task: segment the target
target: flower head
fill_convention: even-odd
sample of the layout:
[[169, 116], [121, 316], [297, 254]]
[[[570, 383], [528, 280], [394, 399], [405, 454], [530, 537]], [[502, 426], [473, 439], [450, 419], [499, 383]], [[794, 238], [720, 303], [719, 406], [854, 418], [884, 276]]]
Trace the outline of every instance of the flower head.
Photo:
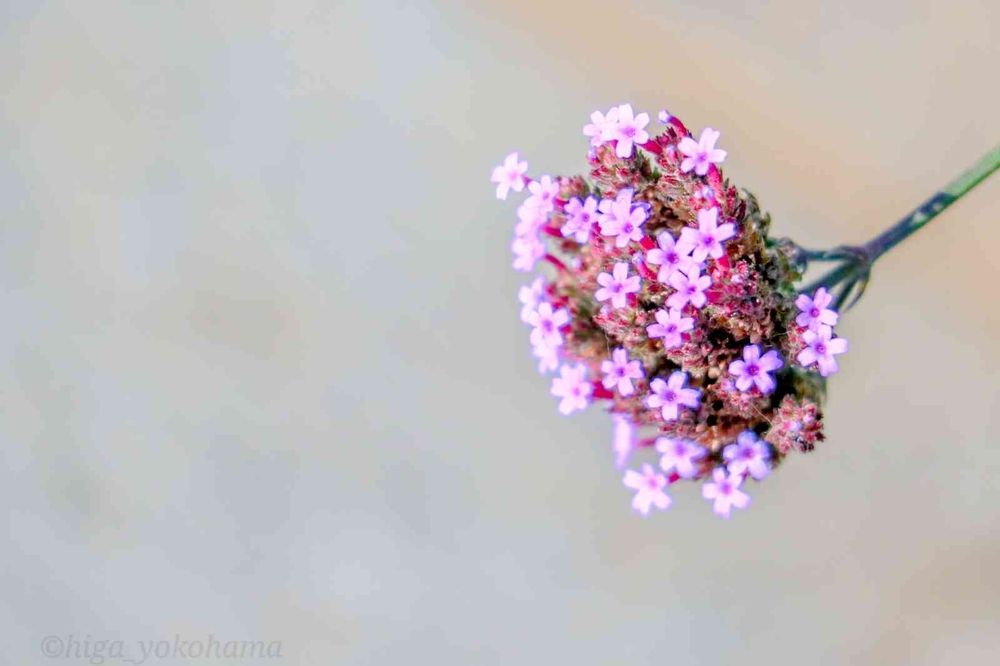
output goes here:
[[633, 144], [643, 144], [649, 140], [649, 135], [644, 129], [649, 121], [649, 115], [643, 112], [633, 117], [633, 110], [629, 103], [618, 107], [617, 121], [614, 128], [613, 138], [617, 140], [616, 153], [618, 157], [627, 158], [632, 156]]
[[815, 330], [824, 325], [833, 327], [839, 321], [837, 312], [827, 307], [833, 300], [832, 296], [825, 288], [820, 287], [811, 298], [805, 294], [800, 294], [794, 303], [800, 311], [796, 318], [796, 322], [799, 326]]
[[711, 284], [711, 279], [708, 275], [702, 276], [698, 265], [690, 266], [686, 271], [676, 271], [669, 278], [670, 285], [676, 290], [667, 300], [667, 305], [671, 308], [681, 309], [689, 303], [696, 308], [701, 308], [706, 303], [707, 298], [704, 292]]
[[525, 185], [526, 180], [524, 175], [527, 171], [528, 165], [526, 161], [518, 161], [518, 152], [513, 152], [506, 157], [504, 163], [495, 167], [492, 173], [491, 181], [497, 183], [496, 194], [497, 198], [502, 200], [507, 198], [509, 190], [513, 189], [516, 193], [522, 191]]
[[682, 334], [692, 329], [694, 325], [693, 318], [683, 317], [680, 309], [673, 308], [668, 311], [658, 309], [654, 314], [657, 323], [647, 326], [647, 334], [650, 339], [663, 338], [664, 349], [672, 349], [681, 345], [683, 341]]
[[[613, 447], [616, 464], [622, 467], [633, 451], [656, 444], [661, 469], [635, 469], [626, 476], [636, 491], [636, 508], [646, 513], [670, 500], [659, 495], [674, 481], [695, 479], [723, 516], [749, 501], [739, 485], [748, 477], [762, 478], [788, 455], [813, 449], [823, 438], [822, 405], [825, 384], [799, 366], [829, 375], [847, 344], [829, 329], [837, 317], [825, 289], [796, 298], [804, 254], [790, 241], [769, 237], [769, 217], [750, 194], [729, 181], [720, 168], [726, 152], [716, 148], [719, 134], [712, 128], [692, 137], [681, 120], [665, 112], [651, 125], [647, 116], [624, 104], [593, 114], [583, 133], [590, 138], [586, 169], [576, 175], [527, 178], [516, 155], [495, 171], [498, 195], [524, 189], [527, 195], [517, 209], [512, 247], [516, 269], [530, 271], [538, 267], [546, 273], [518, 291], [521, 318], [531, 326], [532, 354], [540, 372], [552, 374], [552, 391], [563, 414], [603, 402], [614, 419]], [[783, 372], [784, 364], [797, 361], [794, 368]]]
[[573, 237], [578, 243], [585, 243], [589, 239], [592, 227], [597, 218], [597, 212], [598, 200], [592, 196], [588, 196], [582, 203], [579, 198], [575, 197], [566, 204], [565, 209], [567, 220], [560, 230], [564, 237]]
[[695, 261], [702, 262], [709, 256], [717, 259], [723, 255], [722, 242], [731, 238], [735, 235], [735, 225], [731, 223], [726, 223], [720, 226], [717, 223], [719, 209], [715, 207], [708, 209], [700, 209], [697, 214], [699, 228], [696, 230], [689, 227], [682, 230], [681, 241], [692, 248], [691, 255]]
[[603, 381], [603, 386], [608, 389], [616, 388], [621, 396], [631, 396], [635, 390], [632, 380], [644, 378], [641, 362], [637, 360], [629, 360], [628, 353], [623, 347], [613, 350], [611, 359], [602, 362], [601, 369], [605, 374]]
[[649, 264], [660, 265], [657, 280], [668, 285], [670, 277], [676, 270], [684, 271], [696, 266], [696, 262], [690, 255], [695, 246], [683, 240], [677, 242], [670, 233], [665, 231], [656, 236], [658, 247], [648, 251], [645, 258]]
[[560, 376], [552, 379], [551, 394], [562, 399], [559, 405], [559, 411], [566, 416], [574, 411], [585, 409], [588, 405], [593, 388], [590, 382], [586, 380], [587, 368], [583, 364], [579, 363], [573, 366], [563, 365], [560, 369]]
[[756, 480], [760, 480], [766, 477], [770, 470], [768, 463], [770, 452], [766, 443], [760, 440], [753, 431], [743, 431], [737, 438], [736, 442], [726, 446], [723, 450], [723, 458], [730, 473], [737, 474], [743, 474], [747, 473]]
[[838, 365], [834, 356], [845, 353], [848, 348], [847, 340], [843, 338], [832, 338], [833, 333], [830, 326], [820, 325], [817, 330], [806, 330], [801, 337], [807, 346], [798, 354], [796, 361], [804, 367], [808, 367], [815, 364], [821, 375], [825, 377], [838, 371]]
[[746, 391], [755, 386], [765, 395], [771, 393], [776, 385], [775, 380], [769, 374], [783, 367], [784, 363], [776, 351], [771, 350], [761, 356], [759, 345], [749, 345], [743, 348], [742, 360], [736, 360], [729, 364], [729, 373], [735, 377], [735, 387], [741, 391]]
[[656, 440], [655, 446], [657, 451], [661, 453], [660, 464], [661, 469], [665, 472], [675, 471], [680, 478], [692, 479], [698, 476], [700, 467], [699, 462], [705, 458], [708, 453], [706, 449], [692, 442], [677, 438], [661, 437]]
[[680, 371], [674, 371], [665, 382], [662, 378], [655, 378], [650, 384], [651, 393], [646, 400], [646, 405], [651, 408], [660, 410], [660, 414], [664, 421], [675, 421], [679, 416], [680, 407], [697, 408], [700, 403], [700, 391], [696, 389], [686, 388], [687, 374]]
[[704, 176], [712, 163], [722, 163], [727, 155], [726, 151], [714, 148], [721, 132], [706, 127], [696, 143], [691, 137], [685, 137], [678, 143], [678, 150], [687, 157], [681, 162], [681, 171], [685, 173], [693, 170], [699, 176]]
[[743, 475], [734, 473], [727, 473], [723, 468], [716, 468], [713, 472], [711, 481], [705, 483], [702, 488], [702, 494], [704, 498], [713, 500], [713, 511], [721, 517], [728, 518], [733, 507], [740, 509], [746, 508], [750, 502], [750, 497], [738, 489], [743, 482]]
[[626, 470], [623, 480], [625, 486], [636, 491], [632, 505], [635, 510], [643, 515], [647, 515], [652, 507], [662, 510], [669, 508], [671, 500], [663, 490], [667, 484], [667, 479], [664, 475], [657, 473], [653, 467], [647, 463], [643, 465], [641, 473], [634, 470]]
[[629, 277], [629, 264], [624, 262], [615, 263], [612, 274], [600, 273], [597, 277], [597, 282], [601, 287], [595, 294], [596, 300], [602, 302], [610, 299], [613, 309], [626, 307], [628, 294], [639, 292], [641, 279], [638, 275]]
[[632, 201], [633, 191], [627, 189], [621, 191], [614, 200], [606, 199], [600, 202], [599, 207], [600, 212], [599, 223], [602, 235], [609, 236], [616, 236], [616, 247], [624, 247], [631, 241], [639, 241], [644, 237], [641, 228], [648, 216], [645, 206], [635, 206]]

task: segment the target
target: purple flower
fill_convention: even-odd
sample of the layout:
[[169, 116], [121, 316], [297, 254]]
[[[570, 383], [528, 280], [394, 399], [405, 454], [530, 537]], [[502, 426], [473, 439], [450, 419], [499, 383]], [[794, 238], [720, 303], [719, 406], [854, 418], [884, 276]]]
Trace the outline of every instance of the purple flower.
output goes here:
[[667, 483], [667, 479], [664, 475], [657, 473], [653, 467], [647, 463], [643, 465], [641, 473], [634, 470], [626, 470], [623, 480], [625, 486], [636, 491], [632, 506], [636, 511], [645, 516], [653, 506], [662, 511], [669, 507], [671, 500], [663, 490]]
[[518, 152], [513, 152], [506, 157], [504, 163], [495, 167], [492, 173], [491, 182], [497, 183], [496, 195], [498, 199], [506, 199], [511, 188], [517, 193], [523, 190], [526, 180], [524, 175], [527, 171], [528, 165], [526, 161], [518, 161]]
[[743, 509], [749, 505], [750, 497], [739, 489], [743, 479], [743, 475], [733, 473], [727, 474], [723, 468], [716, 468], [713, 472], [712, 481], [705, 483], [702, 488], [702, 494], [704, 498], [714, 500], [713, 510], [718, 515], [725, 518], [729, 518], [732, 507]]
[[672, 308], [682, 309], [686, 304], [690, 303], [696, 308], [701, 308], [705, 304], [707, 299], [704, 292], [711, 284], [711, 279], [708, 275], [700, 276], [700, 269], [697, 265], [693, 265], [686, 271], [676, 271], [670, 277], [669, 283], [676, 291], [667, 300], [667, 305]]
[[562, 345], [563, 339], [560, 329], [570, 322], [570, 315], [564, 307], [555, 311], [549, 302], [543, 302], [529, 316], [528, 323], [534, 327], [530, 336], [530, 340], [533, 345], [543, 345], [554, 347]]
[[821, 325], [834, 326], [838, 320], [837, 312], [826, 307], [832, 302], [833, 298], [825, 288], [820, 287], [811, 299], [807, 294], [800, 294], [794, 302], [800, 311], [795, 321], [799, 326], [817, 330]]
[[530, 315], [538, 306], [542, 302], [545, 291], [545, 281], [542, 277], [538, 277], [529, 285], [525, 285], [520, 288], [518, 294], [518, 298], [522, 305], [520, 317], [523, 322], [528, 323]]
[[583, 135], [590, 137], [590, 146], [598, 146], [612, 139], [617, 125], [618, 117], [618, 107], [612, 107], [605, 116], [598, 111], [594, 111], [591, 115], [591, 123], [587, 125], [583, 128]]
[[697, 175], [704, 176], [712, 163], [719, 163], [723, 162], [727, 154], [724, 150], [716, 149], [715, 144], [721, 133], [710, 128], [705, 128], [702, 133], [697, 143], [690, 137], [683, 138], [678, 145], [678, 150], [687, 157], [681, 162], [681, 171], [685, 173], [689, 172], [693, 169]]
[[723, 255], [722, 243], [735, 235], [735, 225], [731, 223], [726, 223], [720, 226], [717, 223], [719, 209], [714, 207], [710, 209], [702, 209], [697, 212], [699, 226], [697, 230], [689, 227], [682, 230], [681, 235], [681, 241], [693, 248], [691, 252], [694, 261], [702, 262], [709, 256], [717, 259]]
[[517, 214], [519, 221], [515, 228], [515, 234], [520, 237], [533, 237], [537, 238], [537, 232], [548, 222], [548, 216], [551, 211], [531, 205], [526, 200], [517, 208]]
[[667, 110], [663, 109], [658, 112], [657, 117], [659, 123], [664, 125], [669, 124], [672, 118], [671, 114]]
[[533, 270], [538, 260], [545, 256], [546, 252], [544, 244], [535, 236], [525, 236], [523, 237], [516, 237], [512, 243], [511, 248], [515, 256], [513, 267], [516, 271], [529, 272]]
[[633, 379], [640, 379], [644, 377], [640, 360], [629, 360], [627, 351], [623, 348], [613, 350], [611, 360], [602, 361], [601, 371], [605, 373], [603, 381], [603, 386], [608, 389], [616, 387], [620, 395], [627, 396], [634, 393]]
[[784, 364], [778, 353], [774, 350], [770, 350], [761, 357], [759, 345], [749, 345], [743, 348], [743, 359], [733, 361], [729, 367], [729, 373], [735, 377], [735, 385], [737, 389], [744, 392], [756, 385], [762, 394], [768, 394], [774, 390], [776, 383], [769, 373], [781, 368]]
[[632, 197], [633, 193], [629, 188], [620, 191], [614, 200], [607, 199], [600, 201], [599, 208], [601, 214], [598, 221], [600, 226], [601, 234], [607, 236], [616, 236], [616, 247], [624, 247], [631, 241], [639, 241], [644, 237], [640, 228], [645, 222], [648, 216], [647, 207], [643, 205], [633, 205]]
[[593, 223], [596, 219], [598, 202], [596, 198], [590, 196], [582, 203], [579, 198], [572, 198], [564, 208], [568, 216], [566, 223], [560, 228], [564, 237], [574, 237], [577, 242], [584, 243], [589, 239]]
[[815, 363], [821, 375], [825, 377], [838, 371], [838, 365], [834, 355], [844, 354], [848, 348], [847, 340], [839, 337], [831, 339], [833, 334], [831, 327], [824, 325], [820, 325], [817, 330], [807, 330], [803, 333], [802, 337], [807, 346], [797, 355], [797, 361], [805, 368]]
[[646, 400], [646, 405], [651, 408], [660, 409], [663, 420], [668, 421], [676, 420], [679, 415], [679, 408], [683, 406], [693, 409], [698, 407], [700, 402], [700, 391], [696, 389], [686, 388], [684, 386], [687, 380], [687, 374], [680, 371], [674, 371], [666, 381], [660, 378], [654, 379], [650, 384], [651, 393]]
[[770, 452], [766, 443], [760, 440], [753, 431], [747, 430], [738, 435], [736, 443], [727, 445], [723, 450], [723, 458], [726, 462], [728, 471], [733, 474], [743, 474], [748, 473], [756, 480], [761, 480], [767, 476], [770, 470], [767, 462], [770, 457]]
[[674, 237], [668, 232], [664, 231], [657, 236], [657, 242], [659, 247], [649, 250], [645, 256], [648, 263], [660, 266], [657, 280], [668, 285], [670, 276], [677, 270], [686, 270], [696, 264], [690, 255], [695, 246], [683, 240], [675, 241]]
[[625, 417], [619, 414], [612, 415], [614, 425], [613, 440], [613, 449], [615, 456], [615, 464], [620, 469], [624, 466], [631, 452], [636, 446], [637, 433], [634, 425]]
[[683, 341], [681, 334], [692, 329], [694, 325], [694, 318], [683, 317], [680, 309], [672, 308], [669, 312], [664, 310], [658, 310], [654, 313], [657, 323], [647, 326], [647, 333], [649, 338], [663, 338], [664, 349], [670, 349], [680, 346]]
[[597, 281], [601, 287], [595, 294], [595, 298], [601, 302], [611, 299], [613, 309], [624, 308], [627, 304], [627, 294], [639, 292], [641, 279], [638, 275], [629, 277], [629, 263], [619, 262], [615, 264], [611, 275], [603, 271], [597, 277]]
[[660, 461], [660, 467], [665, 472], [675, 471], [681, 477], [687, 479], [695, 478], [699, 471], [698, 461], [702, 460], [707, 454], [706, 449], [690, 441], [665, 437], [661, 437], [656, 440], [655, 449], [662, 454]]
[[547, 175], [543, 175], [539, 180], [530, 182], [528, 188], [531, 194], [525, 201], [525, 205], [543, 210], [546, 214], [553, 210], [555, 206], [555, 199], [558, 197], [560, 186], [558, 181], [553, 181], [551, 177]]
[[545, 344], [533, 345], [533, 355], [539, 359], [538, 368], [538, 373], [545, 374], [554, 370], [559, 367], [560, 359], [558, 351], [558, 346], [552, 346]]
[[644, 129], [650, 120], [647, 113], [641, 113], [633, 117], [633, 108], [628, 104], [618, 106], [617, 120], [614, 130], [613, 138], [617, 139], [616, 154], [622, 158], [632, 157], [634, 143], [640, 145], [649, 141], [649, 135]]
[[551, 392], [554, 396], [562, 398], [558, 410], [566, 416], [574, 411], [586, 408], [589, 403], [589, 397], [593, 389], [592, 385], [586, 379], [587, 369], [583, 364], [579, 363], [574, 366], [564, 365], [560, 367], [560, 376], [552, 380]]

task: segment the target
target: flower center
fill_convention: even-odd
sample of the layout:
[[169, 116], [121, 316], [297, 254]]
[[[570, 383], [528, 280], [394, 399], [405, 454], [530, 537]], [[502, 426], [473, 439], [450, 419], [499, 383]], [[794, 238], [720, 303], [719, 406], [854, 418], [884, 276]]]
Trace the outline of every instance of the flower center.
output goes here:
[[707, 234], [702, 234], [702, 244], [707, 246], [714, 244], [714, 236]]
[[625, 137], [630, 138], [634, 137], [636, 131], [635, 127], [627, 126], [620, 129], [621, 132]]
[[815, 346], [816, 351], [820, 354], [822, 355], [826, 354], [827, 349], [825, 344], [822, 342], [818, 342]]
[[663, 398], [666, 402], [671, 403], [675, 402], [677, 398], [677, 394], [671, 389], [667, 389], [663, 394]]
[[751, 376], [759, 374], [760, 369], [757, 364], [751, 363], [746, 366], [746, 373]]
[[818, 308], [814, 307], [809, 311], [810, 316], [814, 318], [819, 316], [820, 312]]

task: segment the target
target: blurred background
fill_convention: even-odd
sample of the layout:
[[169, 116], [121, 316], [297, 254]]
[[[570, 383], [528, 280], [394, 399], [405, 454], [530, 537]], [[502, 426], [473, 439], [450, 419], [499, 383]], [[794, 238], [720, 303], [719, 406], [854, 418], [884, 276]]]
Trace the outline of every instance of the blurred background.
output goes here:
[[489, 171], [512, 149], [522, 151], [535, 174], [582, 171], [587, 144], [580, 130], [592, 110], [627, 101], [651, 113], [666, 107], [693, 128], [720, 127], [728, 177], [757, 193], [781, 233], [815, 247], [867, 240], [1000, 141], [1000, 9], [994, 0], [843, 2], [624, 1], [33, 2], [6, 1], [0, 11], [0, 305], [0, 492], [6, 515], [0, 583], [0, 655], [9, 664], [51, 663], [38, 648], [45, 635], [133, 641], [162, 639], [281, 640], [286, 664], [702, 663], [981, 664], [1000, 653], [1000, 415], [998, 314], [1000, 176], [986, 183], [878, 264], [870, 291], [838, 329], [853, 345], [830, 389], [826, 444], [755, 487], [752, 509], [721, 522], [693, 486], [677, 490], [670, 513], [635, 517], [611, 459], [609, 419], [598, 410], [564, 419], [534, 366], [515, 296], [526, 277], [511, 270], [508, 248], [517, 202], [495, 202]]

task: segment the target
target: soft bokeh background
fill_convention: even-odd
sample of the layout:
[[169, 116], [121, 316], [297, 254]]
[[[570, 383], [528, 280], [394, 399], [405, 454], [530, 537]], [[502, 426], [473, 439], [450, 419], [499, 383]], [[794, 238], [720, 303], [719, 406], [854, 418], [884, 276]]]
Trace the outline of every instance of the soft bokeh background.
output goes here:
[[0, 653], [5, 664], [44, 664], [38, 642], [50, 634], [135, 641], [167, 637], [282, 640], [287, 664], [703, 663], [982, 664], [1000, 654], [1000, 401], [998, 395], [999, 177], [979, 189], [879, 264], [869, 296], [840, 326], [853, 347], [830, 391], [827, 444], [754, 488], [754, 507], [729, 522], [716, 520], [694, 487], [677, 491], [672, 512], [644, 520], [633, 515], [611, 460], [608, 419], [597, 411], [564, 420], [534, 367], [514, 299], [523, 277], [510, 270], [508, 247], [516, 202], [494, 202], [489, 169], [512, 148], [523, 151], [535, 172], [578, 172], [587, 146], [579, 130], [591, 110], [627, 100], [651, 112], [665, 106], [696, 127], [721, 127], [729, 177], [757, 192], [782, 232], [814, 246], [862, 241], [890, 223], [1000, 140], [1000, 13], [994, 0], [766, 2], [632, 0], [557, 2], [9, 2], [0, 11], [0, 171], [0, 439], [3, 461], [0, 492], [8, 521], [0, 570]]

